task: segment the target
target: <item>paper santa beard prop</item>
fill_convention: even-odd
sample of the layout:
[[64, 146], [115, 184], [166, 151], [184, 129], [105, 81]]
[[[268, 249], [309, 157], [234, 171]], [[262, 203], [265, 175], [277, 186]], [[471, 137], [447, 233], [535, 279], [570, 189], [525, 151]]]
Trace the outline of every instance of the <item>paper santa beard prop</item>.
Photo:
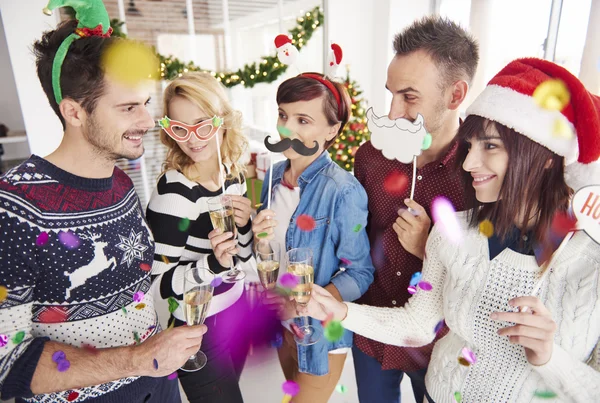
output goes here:
[[298, 49], [293, 45], [291, 39], [287, 35], [278, 35], [275, 39], [275, 46], [277, 50], [277, 56], [280, 62], [287, 65], [293, 64], [297, 60], [299, 53]]
[[383, 154], [386, 158], [391, 160], [396, 159], [406, 164], [413, 162], [413, 158], [420, 155], [422, 151], [430, 146], [431, 142], [431, 135], [426, 132], [422, 115], [418, 114], [415, 122], [402, 118], [392, 120], [385, 116], [376, 117], [371, 107], [365, 112], [368, 120], [367, 124], [368, 128], [371, 133], [371, 143], [376, 149], [381, 150]]

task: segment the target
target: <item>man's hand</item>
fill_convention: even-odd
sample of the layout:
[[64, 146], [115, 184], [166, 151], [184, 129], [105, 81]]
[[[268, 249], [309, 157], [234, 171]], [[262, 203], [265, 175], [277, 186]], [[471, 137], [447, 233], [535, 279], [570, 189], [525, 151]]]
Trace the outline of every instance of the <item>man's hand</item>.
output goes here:
[[405, 204], [413, 211], [403, 209], [398, 212], [399, 216], [393, 225], [393, 229], [397, 233], [398, 239], [404, 249], [420, 259], [424, 259], [425, 251], [425, 247], [428, 237], [429, 230], [431, 225], [431, 221], [423, 207], [411, 199], [405, 199]]

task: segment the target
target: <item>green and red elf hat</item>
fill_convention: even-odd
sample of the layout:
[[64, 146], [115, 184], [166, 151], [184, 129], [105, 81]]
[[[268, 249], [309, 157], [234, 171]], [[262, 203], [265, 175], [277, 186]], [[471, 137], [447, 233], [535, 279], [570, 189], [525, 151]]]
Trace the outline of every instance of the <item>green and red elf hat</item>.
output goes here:
[[67, 37], [62, 43], [57, 51], [53, 62], [52, 73], [52, 82], [55, 99], [58, 105], [62, 100], [62, 93], [60, 85], [61, 69], [70, 45], [76, 40], [81, 38], [93, 36], [110, 37], [112, 30], [110, 26], [110, 19], [102, 0], [50, 0], [47, 5], [42, 11], [47, 15], [51, 15], [54, 9], [67, 6], [72, 7], [75, 11], [75, 17], [78, 22], [75, 32]]

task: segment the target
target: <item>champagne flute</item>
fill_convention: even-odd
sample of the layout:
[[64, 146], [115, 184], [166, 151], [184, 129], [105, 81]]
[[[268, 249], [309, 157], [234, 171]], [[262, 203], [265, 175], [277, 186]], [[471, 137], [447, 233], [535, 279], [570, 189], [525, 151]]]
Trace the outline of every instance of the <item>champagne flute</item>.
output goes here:
[[[229, 232], [233, 233], [232, 239], [237, 238], [237, 228], [235, 222], [235, 215], [233, 207], [233, 202], [231, 197], [225, 194], [208, 199], [207, 201], [210, 217], [212, 224], [215, 229], [220, 228], [222, 233]], [[232, 261], [230, 268], [231, 269], [224, 273], [223, 281], [230, 283], [242, 280], [246, 277], [245, 273], [234, 266], [233, 257], [231, 257]]]
[[[297, 278], [297, 284], [292, 290], [291, 295], [299, 306], [306, 306], [310, 300], [312, 287], [314, 280], [313, 255], [311, 248], [298, 248], [287, 251], [287, 271]], [[307, 346], [315, 344], [320, 338], [320, 332], [314, 327], [308, 324], [308, 320], [307, 316], [302, 316], [303, 325], [298, 328], [302, 335], [294, 334], [295, 341], [300, 345]]]
[[[202, 268], [190, 268], [184, 274], [184, 286], [183, 301], [186, 323], [190, 326], [198, 325], [204, 323], [210, 304], [214, 290], [212, 281], [215, 279], [216, 275], [208, 269]], [[180, 369], [187, 372], [193, 372], [201, 369], [207, 364], [207, 357], [202, 351], [198, 350], [194, 355], [192, 355]]]
[[260, 240], [255, 247], [255, 251], [257, 262], [257, 268], [260, 281], [265, 290], [273, 290], [276, 285], [278, 277], [280, 265], [280, 258], [281, 248], [280, 243], [274, 240]]

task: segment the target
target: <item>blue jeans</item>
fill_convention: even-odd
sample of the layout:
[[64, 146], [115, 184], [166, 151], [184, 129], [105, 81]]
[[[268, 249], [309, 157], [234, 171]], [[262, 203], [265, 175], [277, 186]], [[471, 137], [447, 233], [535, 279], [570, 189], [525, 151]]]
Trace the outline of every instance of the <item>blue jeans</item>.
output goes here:
[[[353, 345], [352, 350], [359, 399], [360, 403], [399, 403], [401, 398], [400, 384], [404, 374], [404, 371], [392, 369], [388, 370], [382, 370], [381, 364], [374, 358], [366, 354]], [[413, 372], [405, 372], [411, 380], [412, 387], [416, 402], [421, 403], [426, 396], [429, 402], [433, 403], [433, 401], [427, 393], [424, 380], [427, 368]]]

